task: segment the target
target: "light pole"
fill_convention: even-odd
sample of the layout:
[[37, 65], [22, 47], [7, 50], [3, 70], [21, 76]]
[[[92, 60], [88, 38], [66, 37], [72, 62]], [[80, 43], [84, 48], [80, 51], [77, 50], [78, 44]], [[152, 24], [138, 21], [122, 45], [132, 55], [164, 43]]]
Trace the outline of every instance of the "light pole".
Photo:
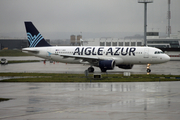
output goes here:
[[147, 3], [153, 3], [153, 0], [138, 0], [138, 3], [144, 3], [144, 46], [148, 45], [147, 44], [146, 36], [147, 26]]
[[170, 37], [171, 31], [170, 21], [171, 17], [171, 13], [170, 8], [171, 0], [168, 0], [168, 15], [167, 16], [168, 20], [168, 24], [167, 29], [168, 37]]

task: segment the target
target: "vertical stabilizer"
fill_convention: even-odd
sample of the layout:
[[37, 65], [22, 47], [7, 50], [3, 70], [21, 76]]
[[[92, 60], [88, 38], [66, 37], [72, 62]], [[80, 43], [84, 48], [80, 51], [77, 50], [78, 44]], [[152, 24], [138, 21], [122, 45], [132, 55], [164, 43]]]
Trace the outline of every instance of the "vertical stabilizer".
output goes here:
[[33, 24], [32, 22], [25, 22], [25, 24], [27, 35], [28, 40], [29, 44], [29, 47], [40, 47], [51, 46], [51, 45], [47, 43], [43, 37], [36, 28]]

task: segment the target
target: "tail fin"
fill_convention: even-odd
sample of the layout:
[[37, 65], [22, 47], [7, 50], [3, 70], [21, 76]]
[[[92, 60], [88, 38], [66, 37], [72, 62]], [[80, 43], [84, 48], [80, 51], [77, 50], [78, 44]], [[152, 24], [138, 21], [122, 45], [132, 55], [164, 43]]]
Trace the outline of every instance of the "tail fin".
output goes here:
[[51, 46], [51, 45], [47, 43], [43, 37], [36, 28], [33, 24], [32, 22], [25, 22], [26, 32], [27, 32], [27, 36], [29, 43], [29, 47], [40, 47]]

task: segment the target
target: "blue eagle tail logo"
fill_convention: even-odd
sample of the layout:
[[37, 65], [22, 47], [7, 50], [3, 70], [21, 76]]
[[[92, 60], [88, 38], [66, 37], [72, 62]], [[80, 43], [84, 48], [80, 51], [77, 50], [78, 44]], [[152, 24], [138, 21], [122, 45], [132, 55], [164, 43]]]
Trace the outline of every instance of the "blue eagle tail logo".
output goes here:
[[46, 52], [48, 52], [48, 56], [51, 56], [52, 53], [48, 51]]
[[27, 33], [28, 40], [30, 45], [28, 46], [31, 47], [36, 47], [39, 42], [43, 39], [42, 35], [40, 33], [36, 36], [37, 35], [32, 36], [31, 33]]
[[25, 22], [25, 24], [27, 35], [28, 40], [29, 44], [29, 47], [42, 47], [51, 46], [51, 45], [47, 43], [43, 37], [36, 28], [33, 24], [32, 22]]

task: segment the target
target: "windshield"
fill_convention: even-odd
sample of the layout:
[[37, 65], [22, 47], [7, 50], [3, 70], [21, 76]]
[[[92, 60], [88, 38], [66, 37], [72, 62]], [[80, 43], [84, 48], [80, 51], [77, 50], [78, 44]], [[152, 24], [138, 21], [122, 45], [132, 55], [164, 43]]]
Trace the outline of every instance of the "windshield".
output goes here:
[[154, 55], [155, 54], [164, 54], [164, 52], [160, 51], [155, 51]]

